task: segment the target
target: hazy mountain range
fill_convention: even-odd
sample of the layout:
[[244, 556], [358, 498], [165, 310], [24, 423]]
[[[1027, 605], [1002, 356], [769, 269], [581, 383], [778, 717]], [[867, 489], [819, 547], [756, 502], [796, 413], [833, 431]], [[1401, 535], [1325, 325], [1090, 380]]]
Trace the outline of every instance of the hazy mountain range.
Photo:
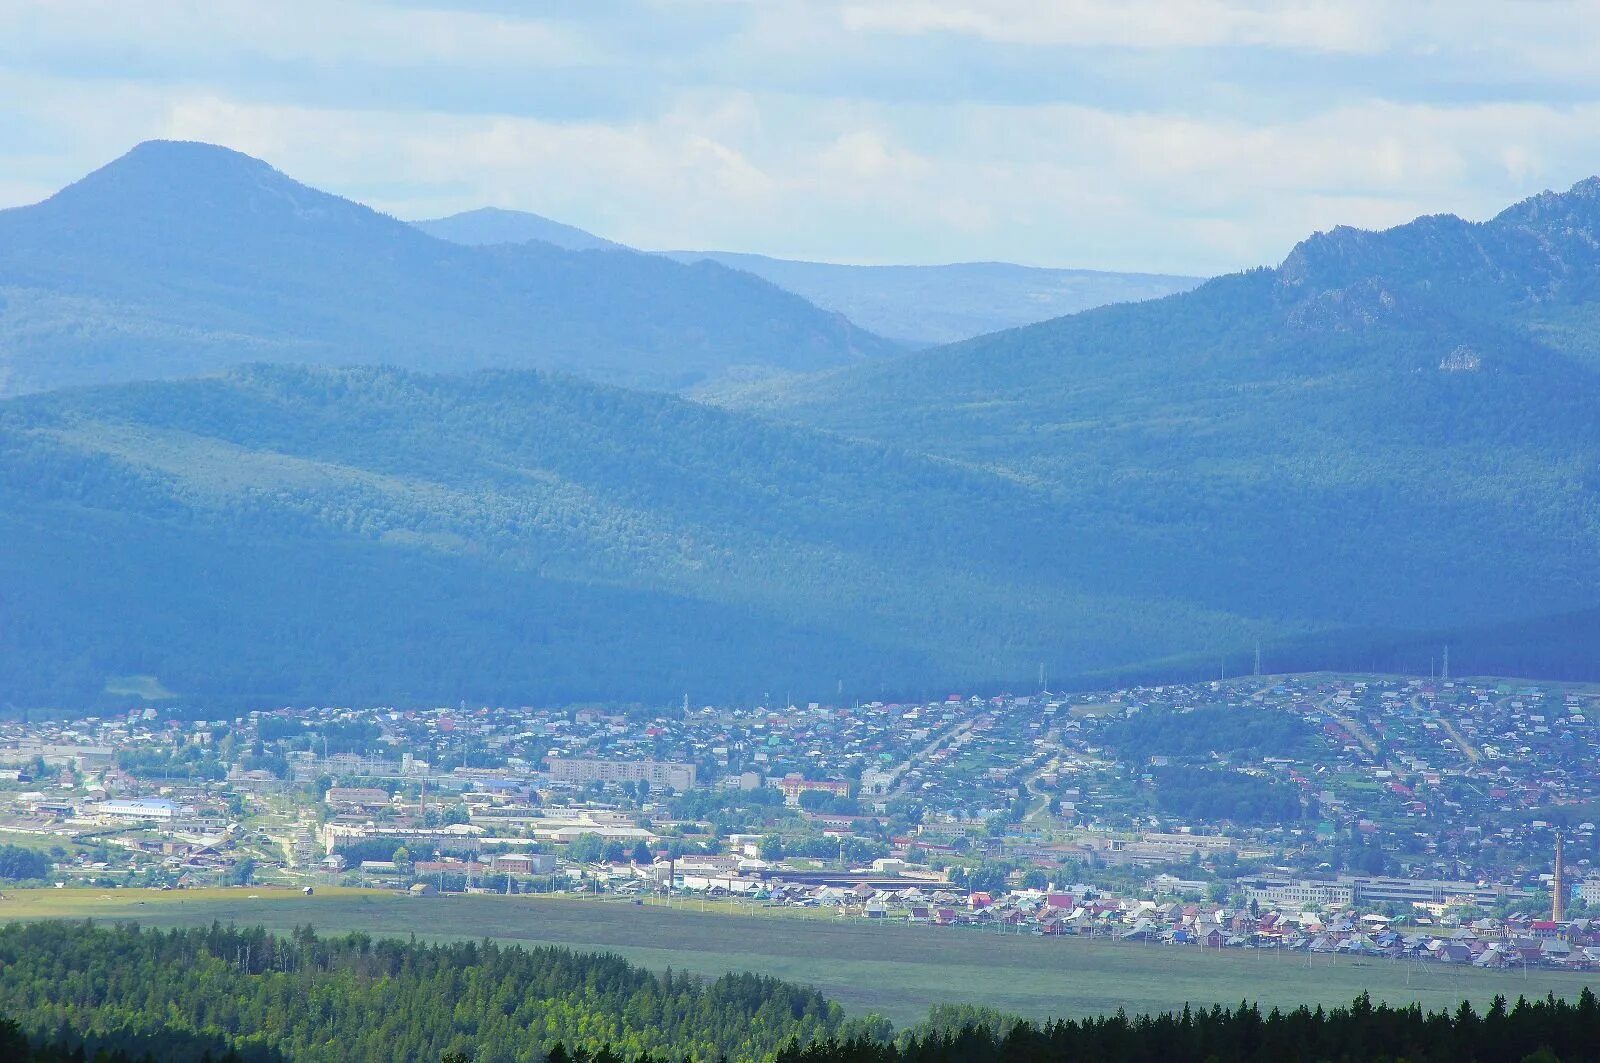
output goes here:
[[252, 361], [346, 364], [386, 363], [448, 373], [487, 367], [562, 368], [606, 380], [673, 390], [730, 372], [812, 370], [895, 351], [897, 346], [752, 275], [707, 263], [687, 266], [648, 254], [571, 252], [543, 242], [479, 248], [446, 242], [358, 204], [301, 185], [256, 159], [210, 145], [151, 141], [37, 205], [0, 211], [0, 395], [78, 384], [193, 375]]
[[437, 219], [412, 222], [415, 227], [436, 238], [460, 244], [475, 246], [523, 243], [535, 240], [573, 251], [601, 250], [634, 250], [623, 245], [595, 235], [579, 228], [546, 218], [535, 213], [484, 207]]
[[[679, 399], [528, 372], [439, 377], [384, 370], [251, 367], [214, 379], [77, 389], [0, 402], [0, 671], [0, 689], [36, 700], [91, 700], [109, 676], [150, 675], [183, 694], [280, 698], [579, 697], [834, 690], [841, 680], [856, 694], [998, 674], [1026, 675], [1082, 619], [1123, 617], [1126, 607], [1095, 591], [1112, 562], [1095, 548], [1062, 549], [1070, 528], [1031, 491], [984, 471], [738, 416]], [[1185, 607], [1179, 624], [1158, 609], [1125, 623], [1142, 646], [1180, 649], [1200, 622]], [[1115, 663], [1084, 642], [1081, 660]]]
[[1273, 609], [1321, 624], [1447, 626], [1591, 606], [1600, 583], [1600, 370], [1594, 328], [1600, 273], [1600, 180], [1519, 203], [1485, 224], [1432, 216], [1380, 234], [1343, 228], [1305, 240], [1278, 267], [1218, 278], [1189, 293], [1141, 304], [1106, 308], [916, 355], [742, 393], [740, 402], [771, 416], [994, 469], [1047, 493], [1067, 512], [1093, 512], [1107, 535], [1142, 533], [1180, 544], [1204, 543], [1205, 566], [1186, 585], [1218, 584], [1196, 601], [1258, 615]]
[[[183, 695], [228, 701], [645, 698], [775, 693], [869, 695], [1036, 682], [1039, 664], [1061, 680], [1210, 675], [1263, 641], [1269, 667], [1419, 666], [1447, 638], [1459, 670], [1596, 676], [1589, 638], [1600, 630], [1600, 351], [1600, 180], [1522, 202], [1485, 224], [1433, 216], [1380, 234], [1343, 228], [1305, 240], [1278, 266], [1211, 280], [1190, 291], [908, 353], [749, 274], [621, 250], [568, 251], [542, 243], [462, 247], [292, 182], [256, 161], [205, 146], [147, 146], [40, 206], [0, 213], [0, 334], [13, 392], [100, 380], [100, 385], [0, 401], [0, 688], [11, 703], [93, 704], [111, 678], [147, 675]], [[752, 370], [722, 409], [529, 368], [531, 364], [681, 388]], [[395, 362], [406, 369], [243, 366], [251, 361]], [[780, 351], [760, 337], [809, 338]]]
[[[1035, 267], [997, 262], [979, 262], [929, 266], [913, 265], [864, 266], [790, 260], [754, 254], [711, 251], [665, 251], [662, 255], [684, 263], [713, 262], [761, 277], [822, 307], [842, 314], [862, 327], [912, 346], [926, 346], [957, 341], [1113, 303], [1144, 300], [1186, 290], [1200, 283], [1200, 278], [1152, 274]], [[622, 249], [622, 245], [532, 213], [486, 208], [413, 224], [432, 235], [471, 246], [540, 240], [572, 250]]]

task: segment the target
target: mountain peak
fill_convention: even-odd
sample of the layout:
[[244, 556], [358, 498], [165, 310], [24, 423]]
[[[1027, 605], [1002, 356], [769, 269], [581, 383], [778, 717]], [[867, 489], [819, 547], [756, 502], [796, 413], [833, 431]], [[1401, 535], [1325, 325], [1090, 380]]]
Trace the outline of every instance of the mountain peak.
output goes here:
[[[712, 276], [663, 259], [625, 252], [573, 254], [542, 243], [482, 250], [453, 246], [383, 213], [299, 183], [257, 158], [210, 144], [153, 142], [141, 145], [42, 203], [0, 212], [0, 273], [8, 292], [24, 288], [48, 325], [17, 345], [15, 327], [0, 345], [0, 390], [42, 390], [62, 384], [206, 372], [244, 361], [387, 363], [445, 370], [488, 366], [560, 368], [614, 381], [677, 389], [751, 365], [798, 371], [830, 367], [895, 347], [758, 278], [735, 274]], [[58, 311], [61, 295], [75, 300], [69, 313]]]
[[107, 166], [113, 166], [135, 162], [176, 163], [191, 165], [197, 162], [243, 166], [250, 168], [272, 170], [271, 166], [263, 160], [226, 146], [203, 141], [162, 139], [158, 138], [140, 142], [122, 156]]
[[111, 193], [122, 195], [167, 194], [226, 183], [275, 181], [291, 185], [295, 183], [262, 160], [223, 146], [193, 141], [150, 140], [140, 143], [126, 153], [61, 190], [51, 199], [74, 198]]
[[1277, 270], [1280, 281], [1286, 285], [1319, 288], [1341, 288], [1379, 274], [1403, 269], [1412, 258], [1437, 259], [1453, 256], [1473, 225], [1452, 214], [1423, 215], [1405, 224], [1379, 231], [1342, 226], [1307, 237], [1295, 246]]
[[1600, 228], [1600, 175], [1576, 182], [1565, 192], [1545, 191], [1508, 207], [1493, 219], [1494, 224], [1539, 228], [1552, 227], [1562, 229], [1580, 228], [1587, 230]]
[[362, 205], [299, 183], [259, 158], [220, 145], [191, 141], [154, 140], [143, 142], [29, 210], [43, 218], [66, 221], [76, 230], [90, 229], [104, 234], [117, 233], [130, 240], [155, 241], [170, 247], [181, 237], [198, 239], [207, 247], [220, 240], [236, 240], [246, 231], [285, 235], [293, 231], [334, 230], [345, 232], [374, 225], [410, 231], [409, 227]]

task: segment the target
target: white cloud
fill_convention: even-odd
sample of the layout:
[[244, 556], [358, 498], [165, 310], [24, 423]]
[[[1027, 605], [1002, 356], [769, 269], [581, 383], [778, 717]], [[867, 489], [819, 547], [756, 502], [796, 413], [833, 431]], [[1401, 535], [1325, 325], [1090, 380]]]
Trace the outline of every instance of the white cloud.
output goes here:
[[[622, 127], [513, 118], [316, 111], [195, 99], [172, 109], [163, 129], [167, 135], [219, 140], [267, 157], [308, 180], [359, 193], [375, 179], [449, 191], [445, 196], [380, 197], [380, 207], [412, 215], [488, 203], [555, 214], [646, 246], [721, 246], [883, 261], [897, 248], [925, 244], [932, 253], [1070, 263], [1215, 270], [1273, 261], [1310, 230], [1345, 223], [1380, 227], [1444, 208], [1486, 215], [1545, 180], [1561, 185], [1584, 174], [1572, 166], [1600, 150], [1600, 107], [1558, 109], [1534, 104], [1439, 108], [1372, 102], [1271, 125], [1107, 112], [1081, 107], [958, 107], [941, 110], [943, 143], [912, 146], [891, 137], [892, 113], [867, 121], [859, 108], [840, 108], [805, 131], [769, 128], [754, 102], [681, 101], [657, 122]], [[831, 220], [821, 231], [796, 232], [797, 217]]]
[[[903, 0], [727, 4], [726, 33], [687, 52], [643, 45], [653, 18], [671, 21], [711, 0], [642, 7], [632, 35], [608, 34], [605, 24], [356, 5], [159, 2], [135, 7], [95, 0], [39, 4], [0, 0], [0, 203], [33, 198], [153, 135], [218, 141], [266, 158], [296, 177], [412, 218], [485, 204], [535, 210], [641, 246], [716, 247], [857, 261], [1012, 259], [1054, 264], [1207, 272], [1273, 261], [1310, 230], [1345, 223], [1379, 227], [1443, 209], [1480, 217], [1545, 186], [1564, 186], [1600, 167], [1600, 64], [1594, 28], [1564, 26], [1578, 14], [1600, 14], [1600, 1], [1528, 3], [1250, 3], [1243, 0], [993, 0]], [[515, 78], [526, 67], [632, 69], [650, 83], [647, 106], [614, 113], [557, 113]], [[1057, 82], [1089, 85], [988, 94], [964, 90], [962, 81], [1004, 70], [1017, 45], [1083, 44], [1112, 68], [1062, 66]], [[1253, 83], [1226, 64], [1249, 49], [1337, 80], [1345, 91], [1278, 100], [1282, 81]], [[1177, 79], [1127, 101], [1084, 80], [1147, 70], [1150, 78], [1211, 48], [1219, 91]], [[1338, 71], [1434, 72], [1446, 87], [1468, 70], [1470, 92], [1406, 100]], [[377, 87], [355, 99], [270, 80], [274, 63], [326, 66]], [[382, 92], [424, 70], [450, 85], [489, 69], [476, 95], [418, 107], [416, 94]], [[872, 82], [873, 56], [939, 90]], [[1569, 79], [1543, 97], [1529, 85], [1534, 62]], [[229, 78], [228, 65], [261, 59], [247, 85]], [[988, 60], [963, 72], [957, 62], [988, 49]]]
[[69, 58], [137, 54], [144, 63], [158, 58], [175, 71], [206, 66], [242, 56], [323, 64], [358, 62], [383, 67], [436, 64], [459, 65], [574, 64], [595, 58], [593, 52], [575, 35], [551, 22], [466, 11], [437, 11], [358, 2], [309, 0], [144, 0], [135, 4], [120, 0], [0, 0], [0, 54], [34, 62], [51, 55]]
[[737, 147], [705, 132], [720, 120], [716, 114], [699, 123], [676, 111], [656, 122], [624, 127], [585, 122], [560, 123], [505, 116], [468, 116], [440, 113], [341, 111], [240, 103], [203, 95], [176, 104], [162, 125], [161, 136], [219, 142], [265, 158], [298, 179], [342, 192], [400, 216], [416, 217], [485, 204], [536, 210], [631, 240], [653, 233], [676, 232], [705, 219], [742, 216], [753, 208], [770, 209], [776, 182]]
[[937, 0], [886, 0], [882, 2], [848, 3], [839, 11], [843, 24], [851, 30], [913, 34], [942, 32], [971, 35], [1003, 43], [1138, 48], [1245, 46], [1261, 45], [1318, 52], [1363, 52], [1379, 50], [1384, 44], [1380, 21], [1367, 5], [1348, 0], [1307, 0], [1279, 3], [1244, 3], [1234, 0]]

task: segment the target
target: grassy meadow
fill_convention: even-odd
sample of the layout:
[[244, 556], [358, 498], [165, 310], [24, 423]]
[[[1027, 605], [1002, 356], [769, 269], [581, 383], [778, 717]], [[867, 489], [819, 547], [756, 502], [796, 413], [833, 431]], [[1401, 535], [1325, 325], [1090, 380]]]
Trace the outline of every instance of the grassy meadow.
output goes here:
[[1037, 937], [966, 929], [876, 924], [809, 913], [803, 917], [756, 908], [703, 911], [696, 900], [666, 906], [564, 896], [455, 896], [416, 898], [375, 891], [320, 887], [311, 898], [291, 889], [258, 888], [166, 892], [139, 890], [44, 890], [7, 892], [0, 902], [0, 921], [73, 918], [133, 920], [152, 927], [223, 922], [285, 931], [308, 923], [324, 934], [359, 930], [375, 935], [430, 939], [483, 938], [615, 953], [646, 966], [715, 975], [731, 970], [751, 970], [817, 986], [856, 1015], [874, 1010], [900, 1024], [917, 1021], [936, 1002], [980, 1003], [1038, 1018], [1123, 1009], [1133, 1012], [1251, 999], [1267, 1005], [1344, 1004], [1363, 990], [1382, 1000], [1451, 1008], [1464, 997], [1487, 1003], [1495, 994], [1576, 996], [1587, 979], [1553, 972], [1495, 973], [1374, 960], [1234, 951], [1206, 953], [1194, 948]]

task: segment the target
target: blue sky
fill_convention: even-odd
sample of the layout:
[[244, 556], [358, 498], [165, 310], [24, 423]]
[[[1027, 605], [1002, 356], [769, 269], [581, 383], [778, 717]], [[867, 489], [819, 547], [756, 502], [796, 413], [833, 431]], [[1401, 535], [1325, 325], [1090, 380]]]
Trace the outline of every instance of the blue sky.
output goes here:
[[146, 138], [213, 140], [265, 158], [294, 177], [409, 218], [487, 205], [533, 210], [638, 246], [734, 249], [860, 263], [993, 259], [1068, 266], [1210, 273], [1277, 261], [1304, 234], [1338, 224], [1381, 226], [1440, 211], [1484, 218], [1515, 199], [1600, 172], [1600, 0], [1251, 2], [1243, 0], [686, 0], [434, 5], [214, 0], [0, 0], [0, 206], [34, 201]]

